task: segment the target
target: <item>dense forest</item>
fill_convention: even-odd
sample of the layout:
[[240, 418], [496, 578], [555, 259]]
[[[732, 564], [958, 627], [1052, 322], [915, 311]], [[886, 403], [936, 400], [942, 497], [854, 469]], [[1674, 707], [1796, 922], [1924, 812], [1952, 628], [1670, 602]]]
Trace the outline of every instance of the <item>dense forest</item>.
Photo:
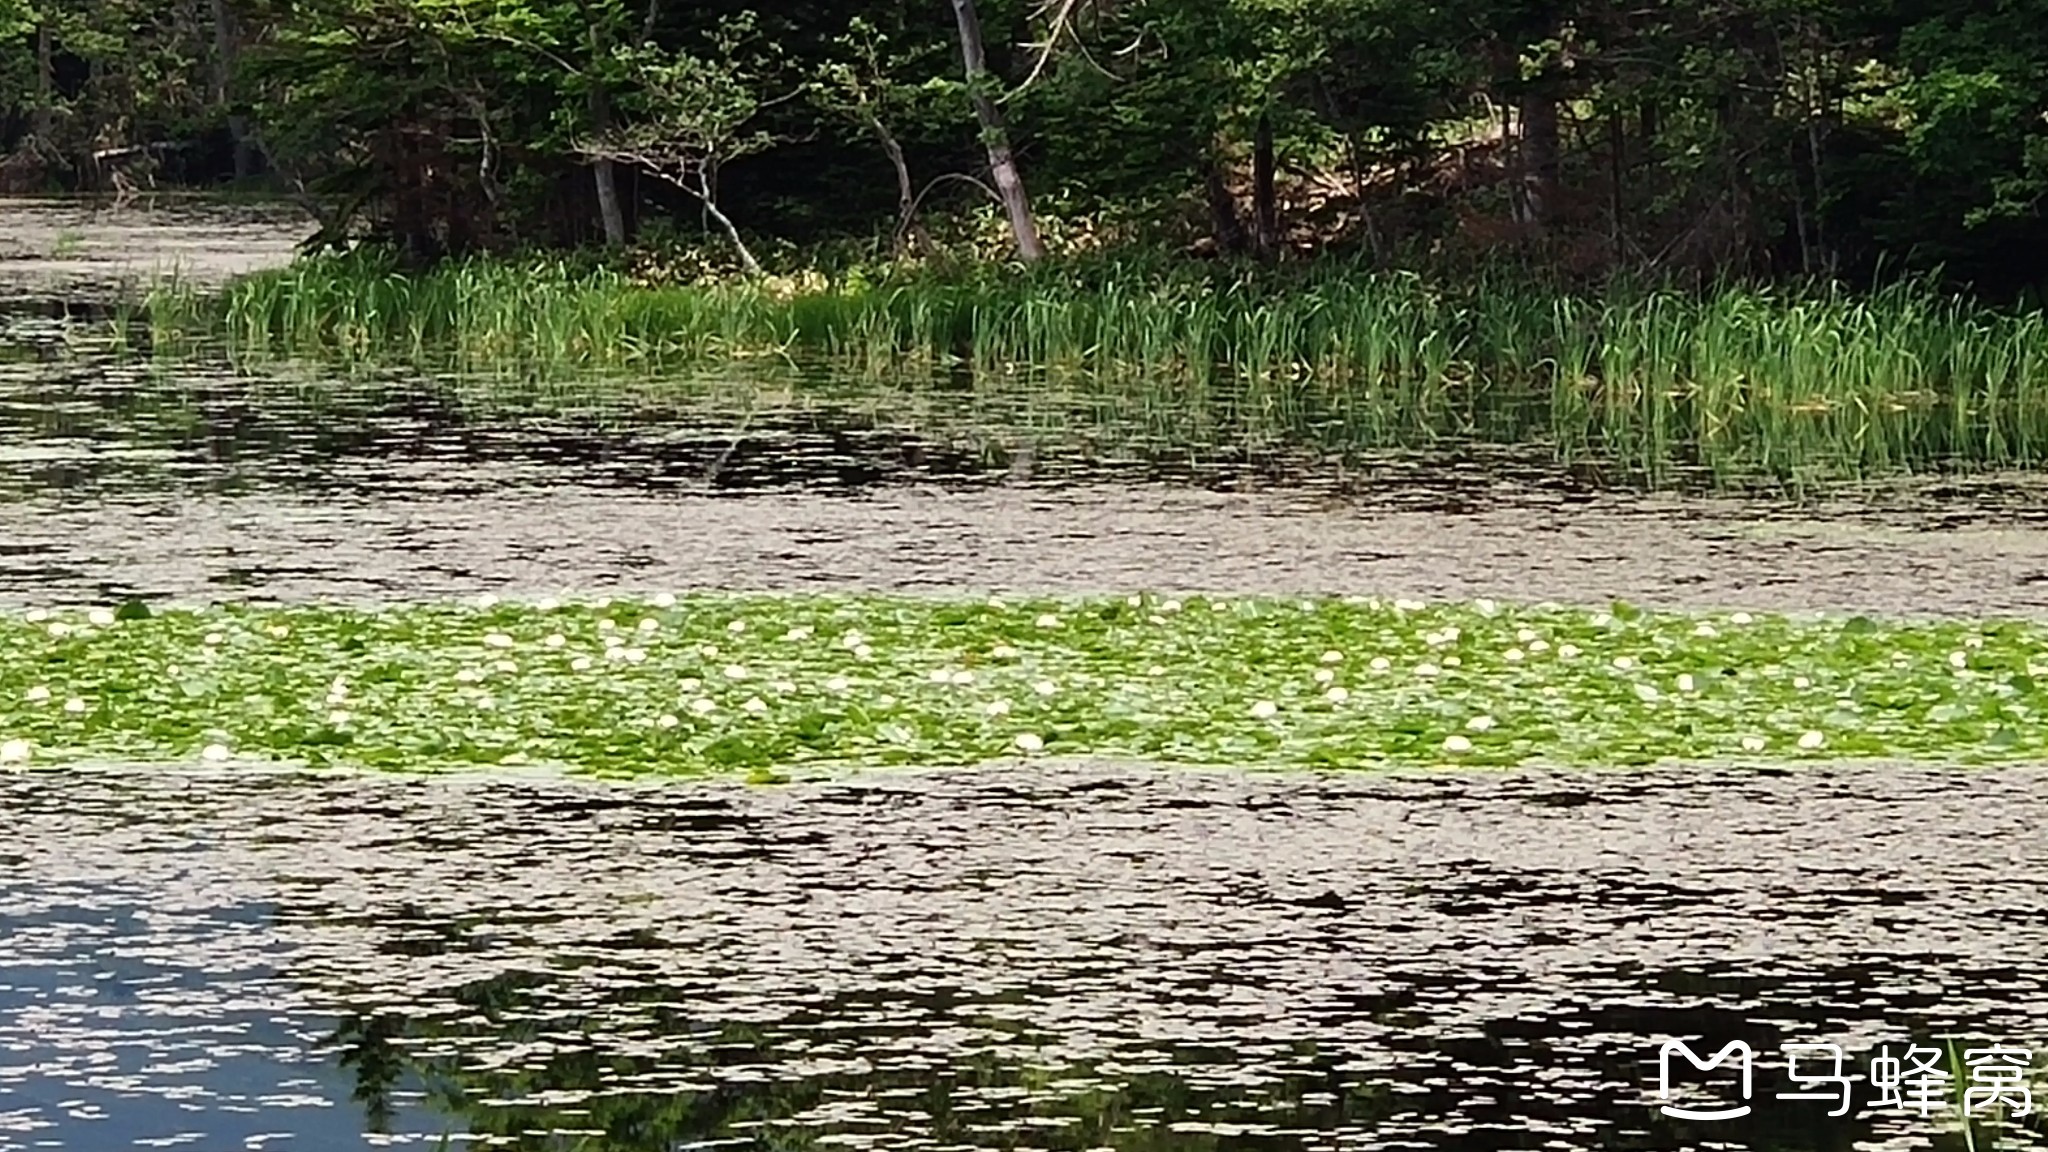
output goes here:
[[724, 0], [0, 0], [1, 187], [13, 191], [225, 184], [282, 190], [317, 208], [327, 242], [372, 233], [422, 258], [478, 250], [709, 237], [747, 262], [783, 246], [877, 237], [901, 251], [977, 237], [1021, 260], [1095, 244], [1271, 257], [1341, 249], [1385, 265], [1519, 253], [1576, 276], [1635, 270], [1861, 278], [1881, 271], [1934, 269], [2000, 292], [2034, 286], [2048, 245], [2048, 0], [793, 0], [766, 6]]

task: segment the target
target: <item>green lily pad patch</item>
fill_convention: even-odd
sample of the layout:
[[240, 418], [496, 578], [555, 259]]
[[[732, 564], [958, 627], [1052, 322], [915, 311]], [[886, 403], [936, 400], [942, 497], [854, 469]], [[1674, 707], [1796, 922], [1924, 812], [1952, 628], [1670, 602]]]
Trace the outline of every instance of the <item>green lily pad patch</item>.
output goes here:
[[769, 783], [798, 768], [972, 764], [1023, 757], [1095, 757], [1195, 764], [1332, 768], [1457, 764], [1621, 766], [1671, 760], [1910, 758], [1955, 761], [2048, 760], [2048, 725], [2041, 724], [2048, 630], [2030, 623], [1919, 623], [1532, 607], [1386, 600], [1134, 597], [954, 602], [879, 596], [704, 596], [564, 603], [484, 601], [380, 608], [238, 606], [150, 611], [131, 606], [0, 615], [0, 762], [274, 760], [414, 770], [555, 764], [590, 773], [725, 774]]

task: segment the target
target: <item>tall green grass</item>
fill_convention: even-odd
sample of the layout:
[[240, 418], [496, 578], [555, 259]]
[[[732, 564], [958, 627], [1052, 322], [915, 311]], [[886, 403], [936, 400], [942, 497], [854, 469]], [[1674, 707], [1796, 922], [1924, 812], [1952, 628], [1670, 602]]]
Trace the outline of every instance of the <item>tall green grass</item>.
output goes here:
[[974, 268], [645, 287], [618, 273], [560, 263], [471, 261], [411, 276], [362, 255], [309, 260], [238, 281], [212, 297], [166, 288], [147, 301], [157, 346], [208, 336], [243, 354], [613, 368], [766, 355], [824, 358], [856, 371], [955, 364], [998, 375], [1074, 373], [1185, 397], [1225, 385], [1253, 405], [1304, 405], [1405, 437], [1505, 433], [1533, 405], [1547, 410], [1547, 434], [1560, 458], [1603, 457], [1648, 470], [1689, 464], [1732, 475], [1797, 475], [1803, 469], [1890, 471], [1941, 462], [2030, 466], [2048, 449], [2048, 322], [2040, 312], [2002, 313], [1913, 282], [1858, 294], [1827, 286], [1693, 290], [1622, 281], [1591, 290], [1564, 290], [1509, 273], [1485, 273], [1453, 284], [1329, 263], [1275, 276], [1219, 265], [1064, 264], [1030, 271]]

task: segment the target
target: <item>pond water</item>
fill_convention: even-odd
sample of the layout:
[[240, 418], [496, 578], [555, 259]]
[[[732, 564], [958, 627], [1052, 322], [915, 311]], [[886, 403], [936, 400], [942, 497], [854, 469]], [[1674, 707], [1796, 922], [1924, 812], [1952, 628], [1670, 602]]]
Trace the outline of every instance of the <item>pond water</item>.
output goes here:
[[[1872, 1052], [2048, 1046], [2046, 767], [1964, 771], [1887, 763], [1794, 771], [1676, 766], [1651, 772], [1317, 776], [1041, 764], [876, 775], [786, 787], [105, 767], [0, 774], [0, 1149], [503, 1147], [544, 1149], [825, 1148], [1963, 1148], [1953, 1117], [1870, 1107]], [[1343, 592], [1918, 614], [2048, 615], [2048, 502], [2028, 476], [1884, 483], [1797, 501], [1624, 491], [1532, 451], [1445, 444], [1423, 452], [1332, 453], [1329, 443], [1072, 392], [823, 378], [796, 368], [571, 386], [283, 366], [233, 370], [217, 355], [146, 366], [87, 345], [50, 303], [104, 303], [122, 253], [191, 252], [215, 275], [287, 256], [295, 233], [281, 214], [168, 201], [111, 221], [86, 205], [0, 204], [24, 258], [0, 330], [0, 603], [346, 599], [687, 589]], [[1729, 1070], [1675, 1069], [1676, 1098], [1657, 1098], [1660, 1042], [1676, 1035], [1706, 1055], [1739, 1039], [1758, 1053], [1749, 1116], [1715, 1123], [1660, 1114], [1733, 1100]], [[1842, 1046], [1854, 1105], [1786, 1100], [1785, 1042]], [[1974, 1138], [2034, 1147], [2033, 1117]]]

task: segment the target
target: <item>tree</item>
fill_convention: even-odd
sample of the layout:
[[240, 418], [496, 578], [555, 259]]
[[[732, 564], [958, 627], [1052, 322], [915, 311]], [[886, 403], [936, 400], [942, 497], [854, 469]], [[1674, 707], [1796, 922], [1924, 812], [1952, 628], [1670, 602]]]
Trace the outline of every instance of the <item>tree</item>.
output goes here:
[[733, 221], [718, 203], [718, 177], [721, 167], [738, 158], [767, 151], [777, 143], [775, 136], [755, 126], [766, 100], [760, 90], [770, 49], [758, 44], [754, 16], [749, 12], [724, 20], [711, 35], [708, 55], [643, 47], [621, 47], [614, 50], [632, 80], [621, 101], [630, 104], [630, 120], [578, 145], [580, 153], [594, 160], [628, 164], [650, 172], [692, 196], [729, 239], [747, 272], [758, 276], [763, 270]]

